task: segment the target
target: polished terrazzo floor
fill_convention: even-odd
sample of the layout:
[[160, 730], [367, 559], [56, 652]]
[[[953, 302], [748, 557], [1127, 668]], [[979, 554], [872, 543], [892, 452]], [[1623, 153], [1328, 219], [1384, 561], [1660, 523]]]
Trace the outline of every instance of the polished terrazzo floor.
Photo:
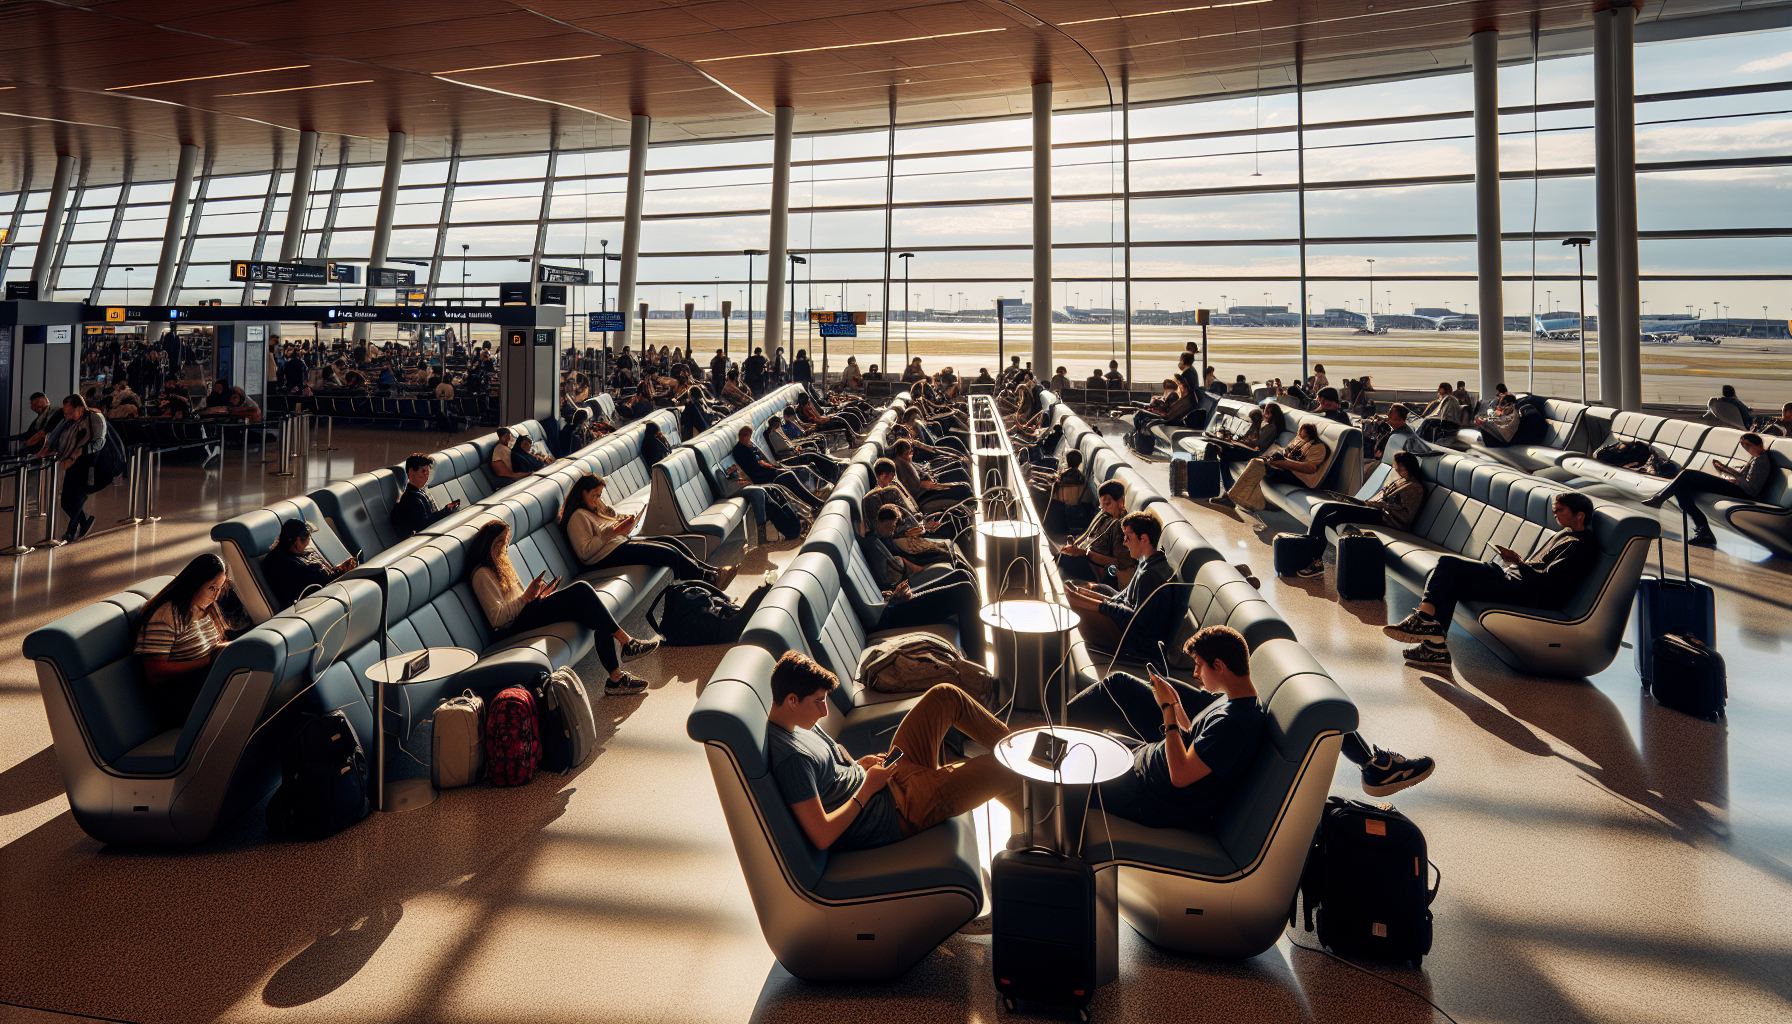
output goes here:
[[[126, 1021], [972, 1021], [1069, 1019], [1062, 1014], [1002, 1014], [990, 983], [988, 937], [955, 936], [902, 980], [880, 985], [813, 985], [793, 979], [773, 961], [760, 935], [700, 748], [684, 736], [684, 718], [721, 649], [666, 650], [634, 667], [655, 682], [645, 697], [601, 700], [602, 748], [582, 769], [516, 790], [456, 789], [425, 810], [376, 817], [321, 843], [270, 843], [255, 811], [202, 848], [179, 851], [104, 848], [78, 831], [63, 796], [32, 668], [17, 653], [29, 629], [208, 549], [211, 523], [321, 482], [442, 445], [439, 435], [338, 431], [339, 451], [312, 459], [303, 483], [230, 458], [222, 468], [167, 467], [160, 488], [161, 524], [107, 529], [70, 548], [10, 559], [11, 585], [0, 602], [0, 836], [0, 1024], [42, 1024], [71, 1015]], [[1377, 977], [1287, 942], [1248, 962], [1209, 961], [1156, 950], [1123, 927], [1121, 976], [1093, 1004], [1097, 1021], [1437, 1021], [1428, 998], [1458, 1021], [1784, 1021], [1792, 1018], [1792, 813], [1786, 752], [1792, 745], [1792, 678], [1782, 657], [1792, 606], [1792, 566], [1739, 543], [1692, 554], [1694, 573], [1718, 587], [1719, 647], [1730, 663], [1731, 717], [1705, 724], [1656, 707], [1639, 691], [1629, 654], [1590, 682], [1515, 677], [1469, 638], [1453, 637], [1458, 664], [1449, 676], [1406, 669], [1377, 627], [1411, 607], [1396, 587], [1387, 603], [1336, 603], [1328, 581], [1274, 580], [1266, 536], [1202, 504], [1177, 501], [1197, 526], [1260, 569], [1266, 594], [1358, 704], [1368, 739], [1440, 760], [1435, 777], [1394, 800], [1424, 828], [1443, 876], [1435, 948], [1421, 970], [1365, 964]], [[736, 591], [793, 554], [789, 542], [747, 553]], [[124, 515], [121, 493], [94, 499], [103, 524]], [[1352, 769], [1341, 767], [1335, 792], [1360, 795]]]

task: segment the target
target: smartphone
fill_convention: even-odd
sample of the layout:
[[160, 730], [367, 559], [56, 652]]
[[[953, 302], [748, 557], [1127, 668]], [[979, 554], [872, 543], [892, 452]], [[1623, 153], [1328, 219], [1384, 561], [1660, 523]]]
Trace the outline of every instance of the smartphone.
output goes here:
[[904, 752], [899, 748], [892, 748], [890, 752], [883, 757], [882, 767], [887, 768], [892, 768], [903, 758]]

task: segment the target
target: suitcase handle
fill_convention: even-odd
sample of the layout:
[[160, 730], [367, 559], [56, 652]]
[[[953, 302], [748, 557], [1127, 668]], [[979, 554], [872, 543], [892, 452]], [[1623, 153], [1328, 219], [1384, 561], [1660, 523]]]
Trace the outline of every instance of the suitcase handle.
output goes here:
[[1433, 861], [1427, 860], [1430, 870], [1436, 874], [1436, 881], [1428, 888], [1426, 904], [1428, 907], [1433, 903], [1438, 893], [1441, 886], [1442, 876], [1441, 868]]

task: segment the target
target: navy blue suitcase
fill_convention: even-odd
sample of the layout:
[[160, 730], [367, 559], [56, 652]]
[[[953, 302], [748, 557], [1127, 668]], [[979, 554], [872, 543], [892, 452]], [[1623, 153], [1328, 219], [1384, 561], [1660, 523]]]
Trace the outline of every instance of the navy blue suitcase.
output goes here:
[[1341, 535], [1337, 542], [1336, 587], [1339, 598], [1343, 600], [1381, 600], [1385, 595], [1386, 572], [1383, 545], [1379, 537], [1366, 535]]
[[1222, 492], [1219, 461], [1199, 460], [1185, 451], [1172, 454], [1170, 468], [1170, 488], [1172, 496], [1180, 494], [1196, 500], [1214, 498]]
[[1283, 535], [1275, 538], [1273, 544], [1273, 567], [1277, 576], [1291, 576], [1324, 554], [1325, 540], [1304, 535]]
[[1682, 635], [1664, 635], [1656, 638], [1651, 645], [1655, 679], [1649, 690], [1658, 704], [1697, 718], [1715, 720], [1722, 717], [1727, 699], [1727, 672], [1722, 656], [1695, 638]]
[[1666, 636], [1691, 636], [1707, 648], [1715, 648], [1715, 605], [1713, 587], [1690, 577], [1688, 557], [1683, 550], [1683, 578], [1669, 580], [1665, 568], [1665, 543], [1658, 540], [1661, 575], [1657, 578], [1645, 578], [1639, 582], [1636, 601], [1637, 623], [1635, 646], [1637, 668], [1641, 682], [1646, 687], [1653, 686], [1655, 641]]
[[1114, 908], [1116, 871], [1096, 872], [1084, 858], [1037, 850], [1019, 851], [999, 850], [991, 862], [992, 933], [992, 964], [995, 986], [1007, 1010], [1013, 1011], [1020, 999], [1076, 1009], [1083, 1020], [1088, 1020], [1087, 1008], [1096, 991], [1117, 975], [1117, 914]]

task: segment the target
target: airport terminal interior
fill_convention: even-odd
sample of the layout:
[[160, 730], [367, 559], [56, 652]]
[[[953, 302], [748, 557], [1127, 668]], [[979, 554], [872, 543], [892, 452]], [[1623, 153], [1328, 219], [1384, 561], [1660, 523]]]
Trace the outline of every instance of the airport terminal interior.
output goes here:
[[0, 1024], [329, 1021], [1666, 1023], [1792, 1021], [1792, 672], [1792, 1], [1392, 3], [916, 0], [485, 0], [372, 7], [326, 0], [17, 1], [0, 10], [0, 571]]

